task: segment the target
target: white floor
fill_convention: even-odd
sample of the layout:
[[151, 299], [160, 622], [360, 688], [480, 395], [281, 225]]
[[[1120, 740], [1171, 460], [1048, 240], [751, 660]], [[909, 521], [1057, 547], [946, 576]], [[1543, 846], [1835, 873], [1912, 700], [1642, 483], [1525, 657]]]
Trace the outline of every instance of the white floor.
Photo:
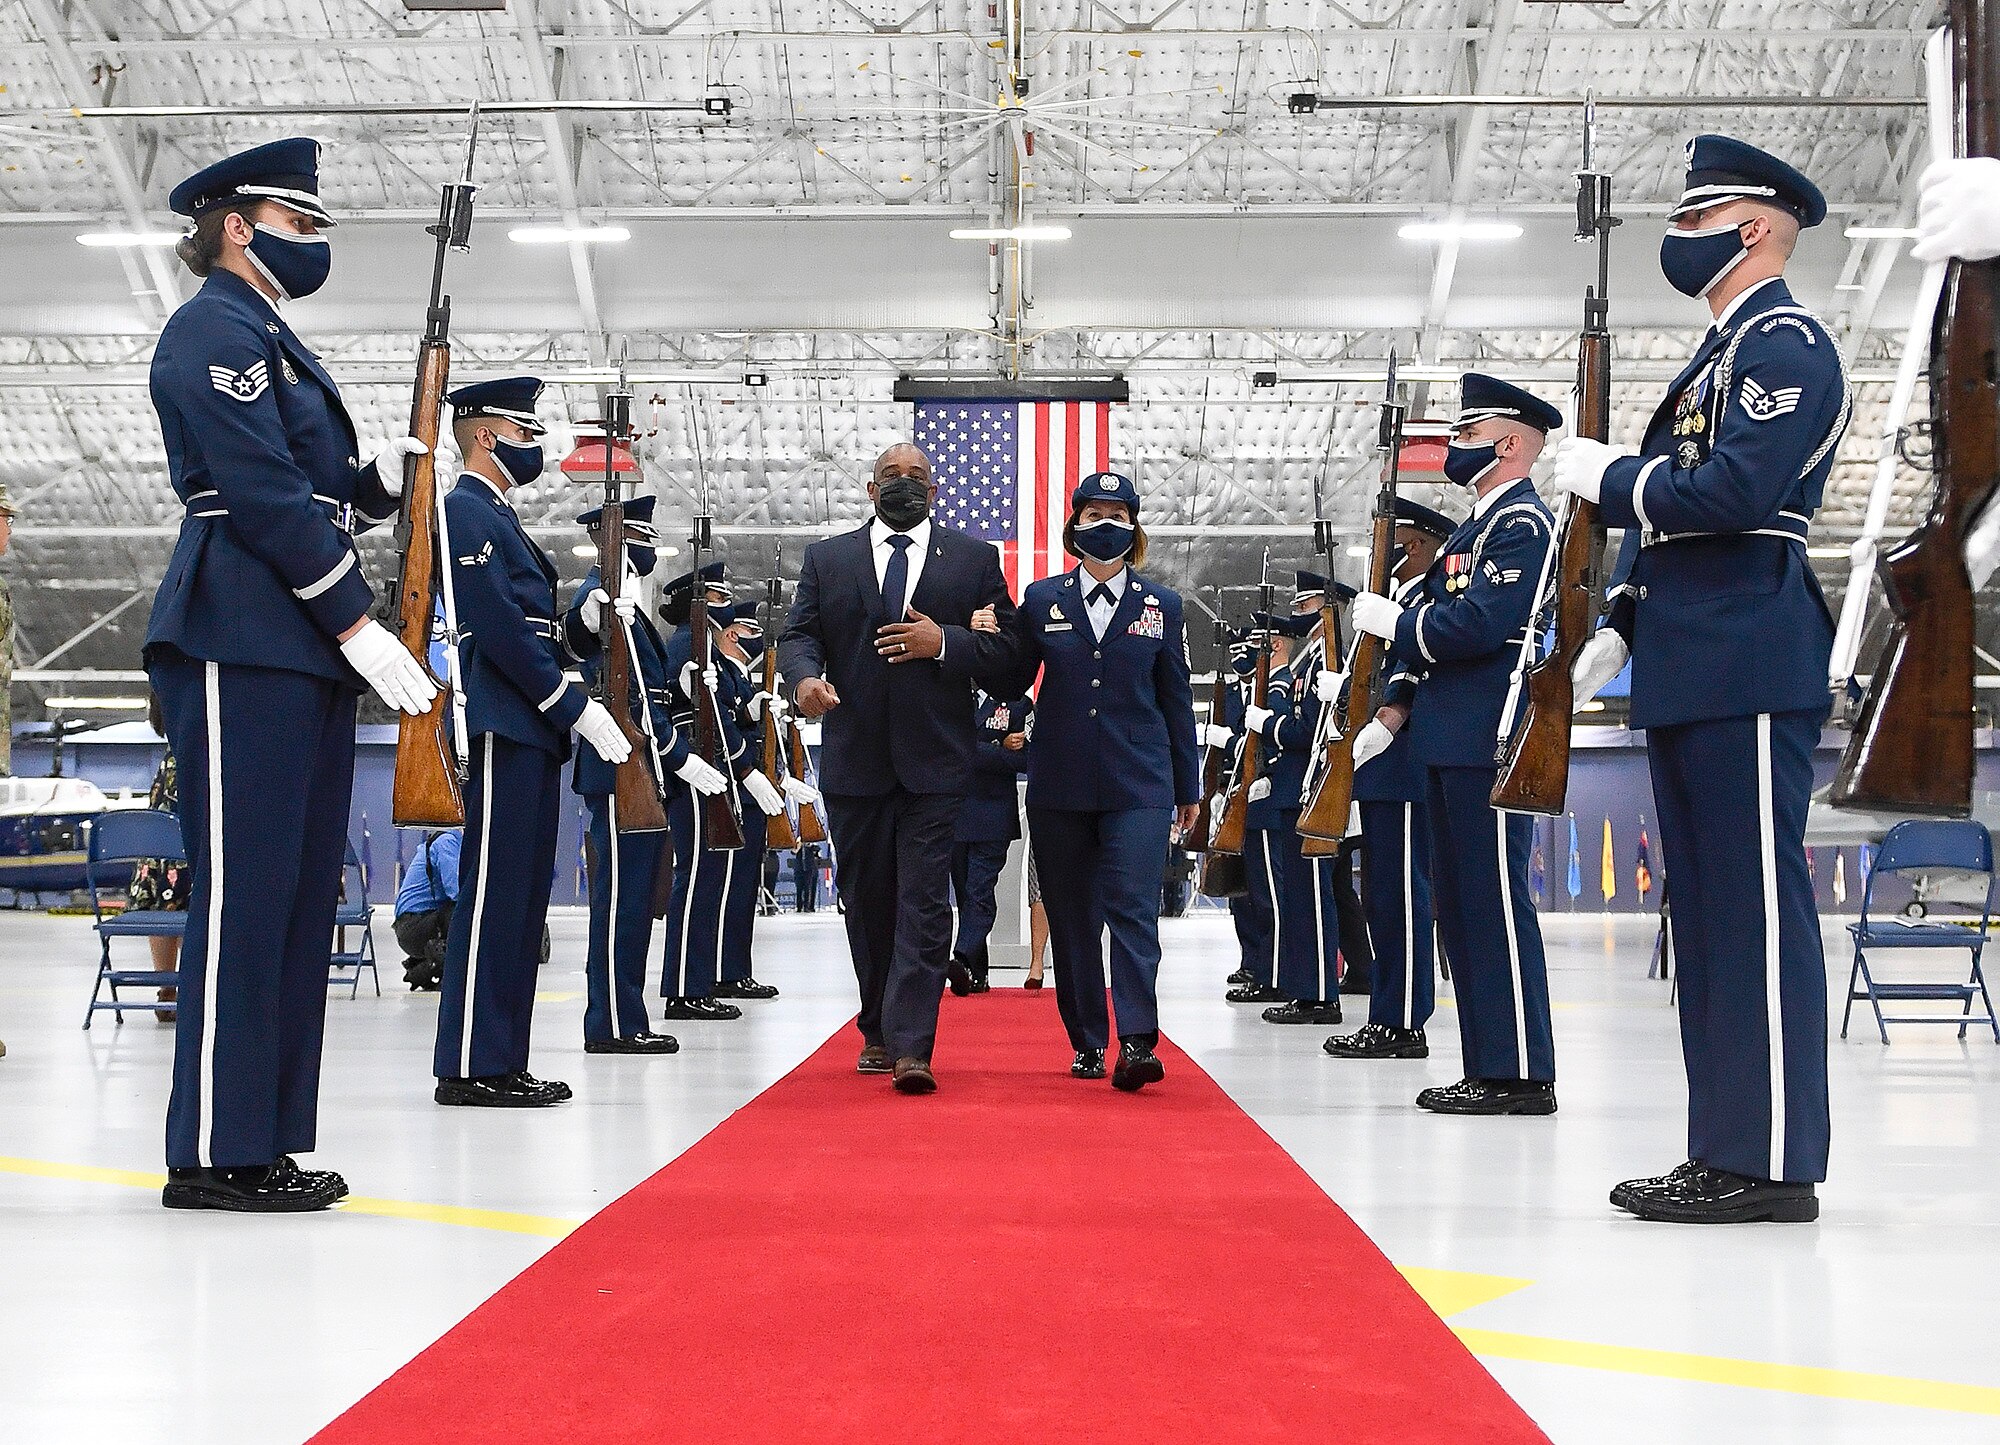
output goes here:
[[[1404, 1267], [1464, 1273], [1434, 1279], [1480, 1304], [1446, 1313], [1559, 1445], [1692, 1441], [1712, 1437], [1926, 1444], [2000, 1440], [2000, 1379], [1990, 1282], [2000, 1264], [2000, 1047], [1939, 1029], [1903, 1028], [1885, 1050], [1867, 1028], [1834, 1046], [1836, 1154], [1821, 1224], [1696, 1231], [1644, 1225], [1608, 1209], [1604, 1192], [1615, 1179], [1672, 1165], [1683, 1155], [1678, 1047], [1663, 985], [1644, 980], [1651, 923], [1583, 915], [1548, 920], [1563, 1111], [1550, 1120], [1438, 1120], [1408, 1106], [1418, 1087], [1457, 1077], [1451, 1008], [1440, 1010], [1430, 1062], [1336, 1063], [1318, 1052], [1325, 1029], [1276, 1029], [1218, 1000], [1233, 941], [1220, 915], [1169, 924], [1164, 1026]], [[0, 917], [0, 1329], [0, 1440], [289, 1444], [303, 1439], [554, 1243], [552, 1220], [579, 1220], [654, 1170], [801, 1059], [851, 1013], [851, 980], [836, 916], [767, 920], [757, 972], [787, 991], [737, 1024], [680, 1025], [684, 1053], [668, 1061], [583, 1056], [579, 918], [562, 917], [537, 1019], [536, 1071], [576, 1083], [578, 1103], [546, 1115], [437, 1110], [426, 1098], [434, 996], [410, 996], [386, 967], [383, 997], [331, 1000], [320, 1155], [369, 1199], [504, 1212], [497, 1216], [399, 1217], [377, 1213], [259, 1220], [164, 1213], [144, 1175], [157, 1173], [170, 1032], [146, 1015], [78, 1030], [94, 949], [86, 919]], [[1067, 1062], [1051, 1002], [1050, 1067]], [[979, 1006], [950, 1000], [939, 1066], [949, 1088], [949, 1009]], [[1843, 982], [1846, 957], [1831, 927], [1828, 946]], [[1760, 1374], [1755, 1363], [1819, 1368]], [[1355, 1372], [1397, 1363], [1354, 1359]]]

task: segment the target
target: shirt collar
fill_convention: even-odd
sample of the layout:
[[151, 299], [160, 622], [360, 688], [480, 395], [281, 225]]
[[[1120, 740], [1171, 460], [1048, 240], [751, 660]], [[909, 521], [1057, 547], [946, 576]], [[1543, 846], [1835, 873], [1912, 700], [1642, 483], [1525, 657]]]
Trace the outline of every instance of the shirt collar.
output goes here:
[[461, 474], [462, 478], [471, 478], [486, 487], [503, 506], [512, 509], [512, 504], [508, 498], [507, 490], [497, 485], [488, 478], [478, 473], [467, 470]]
[[1483, 517], [1507, 495], [1528, 479], [1522, 478], [1494, 488], [1475, 500], [1471, 515], [1475, 519]]
[[1101, 584], [1079, 563], [1077, 567], [1078, 583], [1082, 588], [1086, 601], [1099, 584], [1109, 587], [1114, 602], [1121, 596], [1128, 586], [1128, 568], [1123, 566], [1114, 574]]
[[1727, 329], [1734, 319], [1749, 300], [1760, 291], [1779, 282], [1782, 278], [1778, 276], [1772, 276], [1755, 283], [1734, 298], [1716, 318], [1711, 329], [1717, 332]]
[[[871, 547], [879, 549], [887, 545], [890, 537], [898, 534], [878, 517], [871, 522], [870, 529]], [[903, 534], [912, 539], [914, 549], [920, 551], [927, 549], [931, 528], [931, 519], [927, 518]]]

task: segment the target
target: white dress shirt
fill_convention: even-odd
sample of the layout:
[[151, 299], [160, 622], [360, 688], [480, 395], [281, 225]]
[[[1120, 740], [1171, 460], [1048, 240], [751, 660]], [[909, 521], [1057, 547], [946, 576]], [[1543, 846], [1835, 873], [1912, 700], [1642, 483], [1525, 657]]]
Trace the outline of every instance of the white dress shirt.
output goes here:
[[1768, 277], [1753, 284], [1730, 301], [1715, 319], [1710, 328], [1710, 334], [1727, 327], [1734, 318], [1757, 293], [1783, 278], [1780, 277]]
[[[1083, 566], [1079, 565], [1077, 581], [1084, 592], [1086, 613], [1094, 638], [1101, 642], [1110, 624], [1127, 585], [1127, 569], [1123, 567], [1115, 574], [1100, 584]], [[1101, 585], [1109, 589], [1110, 597], [1091, 600], [1093, 592]]]
[[907, 581], [904, 597], [906, 608], [915, 595], [928, 552], [932, 526], [928, 517], [906, 533], [897, 533], [877, 517], [871, 524], [870, 532], [874, 569], [879, 591], [884, 581], [889, 560], [895, 551], [888, 539], [900, 535], [908, 536], [912, 544], [904, 550], [907, 561]]

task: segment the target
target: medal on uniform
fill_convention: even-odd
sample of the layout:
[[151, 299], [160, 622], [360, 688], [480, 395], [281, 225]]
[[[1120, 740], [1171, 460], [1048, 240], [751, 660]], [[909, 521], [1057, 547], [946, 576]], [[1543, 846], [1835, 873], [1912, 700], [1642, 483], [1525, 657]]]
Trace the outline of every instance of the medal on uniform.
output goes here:
[[1455, 596], [1469, 586], [1471, 578], [1471, 555], [1463, 553], [1455, 553], [1444, 556], [1445, 588], [1448, 595]]

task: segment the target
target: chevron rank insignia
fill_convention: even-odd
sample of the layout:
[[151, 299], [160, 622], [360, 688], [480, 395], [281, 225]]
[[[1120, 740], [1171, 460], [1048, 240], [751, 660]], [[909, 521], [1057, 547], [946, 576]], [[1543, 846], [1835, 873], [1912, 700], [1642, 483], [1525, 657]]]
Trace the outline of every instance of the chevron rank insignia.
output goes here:
[[1794, 411], [1802, 401], [1803, 387], [1785, 387], [1767, 391], [1754, 378], [1745, 377], [1741, 390], [1741, 400], [1744, 411], [1754, 421], [1765, 422]]
[[1502, 568], [1489, 558], [1482, 562], [1482, 570], [1489, 583], [1496, 586], [1511, 584], [1519, 580], [1522, 574], [1519, 568]]
[[265, 361], [259, 360], [246, 370], [239, 373], [225, 366], [211, 365], [209, 371], [213, 388], [224, 395], [245, 403], [254, 401], [269, 388], [268, 366]]
[[491, 541], [486, 541], [476, 554], [460, 556], [457, 560], [461, 565], [474, 566], [483, 566], [489, 561], [493, 550], [493, 545]]

